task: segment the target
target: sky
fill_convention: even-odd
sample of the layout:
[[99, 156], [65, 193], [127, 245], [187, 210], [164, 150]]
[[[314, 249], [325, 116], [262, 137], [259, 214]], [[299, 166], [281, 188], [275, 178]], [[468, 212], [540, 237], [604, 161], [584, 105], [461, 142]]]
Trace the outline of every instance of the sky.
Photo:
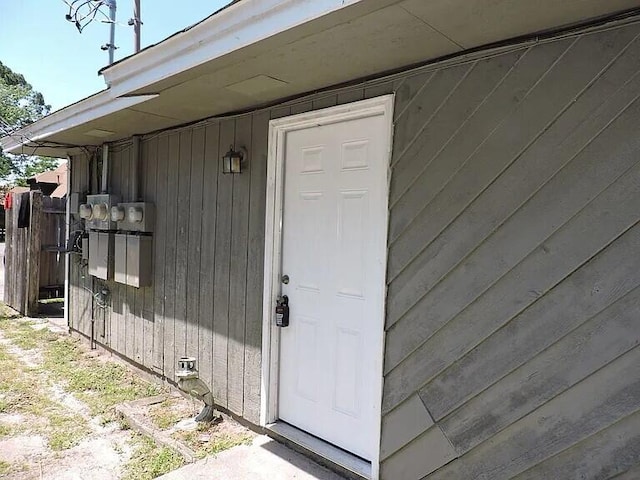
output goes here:
[[[62, 0], [0, 0], [0, 60], [15, 72], [22, 74], [35, 90], [41, 92], [54, 111], [84, 98], [105, 88], [104, 79], [96, 73], [108, 63], [108, 53], [99, 48], [109, 40], [109, 25], [96, 21], [87, 26], [80, 35], [72, 23], [64, 19], [70, 8]], [[142, 48], [151, 44], [156, 43], [178, 31], [201, 20], [225, 5], [230, 0], [141, 0], [142, 33], [141, 38]], [[134, 42], [133, 28], [126, 24], [133, 15], [133, 0], [117, 0], [116, 60], [132, 54]], [[102, 7], [103, 12], [109, 13], [107, 7]]]

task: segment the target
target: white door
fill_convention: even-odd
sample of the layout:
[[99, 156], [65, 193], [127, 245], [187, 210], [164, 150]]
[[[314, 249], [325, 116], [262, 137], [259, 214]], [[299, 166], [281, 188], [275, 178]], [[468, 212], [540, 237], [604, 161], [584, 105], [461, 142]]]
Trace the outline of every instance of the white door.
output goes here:
[[282, 240], [282, 275], [289, 275], [289, 283], [281, 285], [283, 294], [289, 296], [290, 326], [281, 329], [278, 413], [280, 419], [370, 461], [374, 458], [380, 425], [379, 415], [382, 353], [387, 204], [387, 178], [389, 142], [389, 119], [382, 115], [288, 131], [284, 138], [284, 186]]

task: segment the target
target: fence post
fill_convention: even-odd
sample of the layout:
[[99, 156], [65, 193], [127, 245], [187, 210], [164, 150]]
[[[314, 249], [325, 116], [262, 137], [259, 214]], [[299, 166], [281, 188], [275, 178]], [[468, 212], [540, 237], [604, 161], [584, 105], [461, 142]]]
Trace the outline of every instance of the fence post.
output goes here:
[[[14, 234], [14, 219], [15, 205], [9, 209], [5, 209], [5, 240], [4, 263], [4, 302], [11, 307], [13, 304], [13, 291], [15, 279], [13, 271], [13, 250], [15, 241]], [[14, 195], [10, 193], [6, 195]]]
[[25, 314], [28, 316], [35, 316], [38, 312], [39, 288], [39, 280], [41, 249], [41, 232], [43, 211], [43, 205], [42, 192], [38, 191], [30, 191], [30, 216], [27, 240], [27, 287], [25, 303]]

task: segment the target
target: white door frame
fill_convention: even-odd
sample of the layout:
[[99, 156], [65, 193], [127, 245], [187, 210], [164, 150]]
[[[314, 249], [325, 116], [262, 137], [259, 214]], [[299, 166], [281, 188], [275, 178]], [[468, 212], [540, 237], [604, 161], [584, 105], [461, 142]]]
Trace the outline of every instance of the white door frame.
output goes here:
[[[357, 102], [272, 120], [269, 124], [269, 136], [267, 170], [266, 202], [263, 313], [261, 403], [260, 422], [263, 427], [275, 422], [278, 418], [278, 385], [280, 332], [273, 318], [276, 298], [280, 292], [282, 225], [284, 186], [284, 141], [288, 132], [317, 126], [382, 115], [386, 119], [387, 129], [387, 140], [385, 156], [390, 166], [393, 130], [393, 115], [394, 95], [392, 94]], [[376, 348], [379, 354], [374, 367], [379, 373], [379, 383], [374, 387], [380, 401], [376, 403], [376, 417], [380, 423], [376, 431], [378, 448], [374, 453], [371, 466], [372, 480], [379, 479], [379, 454], [382, 401], [386, 280], [380, 286], [379, 294], [382, 298], [382, 307], [376, 327], [382, 332], [380, 344]], [[384, 207], [385, 225], [388, 225], [388, 198], [390, 174], [388, 166], [386, 173], [384, 196]], [[387, 256], [385, 241], [384, 262], [386, 266]], [[384, 231], [385, 239], [388, 231]]]

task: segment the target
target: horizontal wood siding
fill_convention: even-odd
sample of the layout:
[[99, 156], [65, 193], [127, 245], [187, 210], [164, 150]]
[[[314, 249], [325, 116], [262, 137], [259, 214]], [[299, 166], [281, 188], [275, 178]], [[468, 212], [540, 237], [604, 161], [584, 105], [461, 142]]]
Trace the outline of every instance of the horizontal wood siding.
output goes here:
[[638, 415], [640, 408], [640, 180], [640, 26], [630, 25], [597, 32], [591, 32], [412, 76], [398, 88], [390, 202], [388, 286], [381, 470], [385, 479], [622, 478], [640, 462]]

